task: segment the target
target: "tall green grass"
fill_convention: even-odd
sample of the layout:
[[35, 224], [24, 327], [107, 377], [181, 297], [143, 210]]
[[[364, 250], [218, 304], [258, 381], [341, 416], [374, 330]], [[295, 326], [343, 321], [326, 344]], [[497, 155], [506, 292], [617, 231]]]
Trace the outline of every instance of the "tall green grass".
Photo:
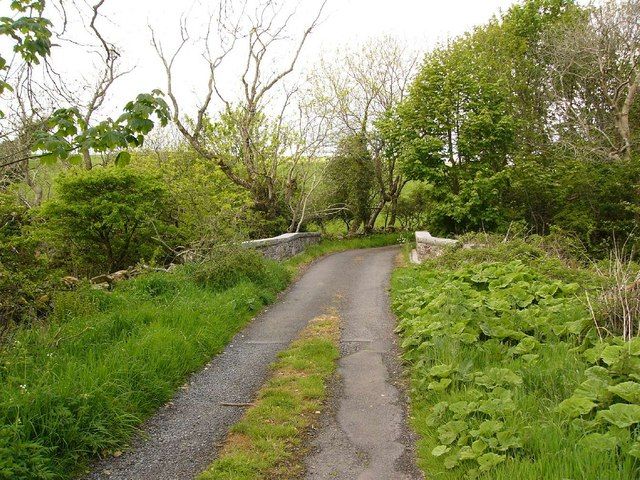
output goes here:
[[152, 273], [121, 284], [112, 292], [95, 291], [88, 288], [62, 295], [56, 302], [55, 311], [46, 324], [16, 331], [0, 356], [0, 478], [17, 479], [66, 478], [83, 466], [90, 457], [121, 448], [142, 421], [168, 400], [188, 375], [198, 369], [225, 346], [234, 334], [265, 304], [271, 302], [289, 279], [283, 267], [269, 261], [261, 283], [241, 281], [223, 291], [217, 291], [194, 281], [194, 276], [183, 270], [175, 273]]

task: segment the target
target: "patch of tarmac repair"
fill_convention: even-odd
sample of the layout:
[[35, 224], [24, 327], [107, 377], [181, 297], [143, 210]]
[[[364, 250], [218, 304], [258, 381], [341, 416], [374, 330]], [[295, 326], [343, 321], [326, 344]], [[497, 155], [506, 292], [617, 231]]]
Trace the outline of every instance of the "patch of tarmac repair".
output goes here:
[[415, 436], [406, 425], [407, 402], [394, 330], [395, 320], [389, 309], [387, 286], [394, 257], [381, 256], [366, 259], [375, 275], [364, 275], [340, 304], [340, 314], [343, 327], [338, 374], [332, 383], [330, 406], [312, 442], [313, 453], [306, 460], [306, 480], [408, 480], [425, 478], [415, 464]]

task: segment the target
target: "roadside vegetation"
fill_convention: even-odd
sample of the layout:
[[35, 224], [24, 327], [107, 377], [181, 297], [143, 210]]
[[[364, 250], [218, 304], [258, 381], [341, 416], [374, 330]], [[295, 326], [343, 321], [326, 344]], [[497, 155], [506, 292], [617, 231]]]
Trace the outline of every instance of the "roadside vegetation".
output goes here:
[[[174, 33], [148, 28], [161, 73], [156, 90], [135, 93], [121, 105], [120, 77], [137, 74], [126, 48], [113, 42], [119, 18], [130, 14], [108, 0], [11, 0], [0, 11], [0, 287], [0, 479], [68, 478], [91, 458], [123, 447], [137, 426], [295, 276], [302, 266], [320, 255], [346, 249], [404, 243], [416, 229], [447, 237], [485, 232], [505, 238], [528, 238], [457, 252], [395, 275], [394, 290], [408, 362], [412, 365], [417, 428], [424, 436], [421, 460], [434, 476], [612, 478], [638, 475], [638, 265], [640, 205], [640, 27], [640, 0], [520, 0], [482, 25], [426, 51], [418, 51], [396, 39], [384, 36], [303, 62], [308, 38], [324, 25], [327, 1], [309, 0], [301, 10], [297, 0], [221, 1], [207, 13], [197, 5], [176, 21]], [[306, 231], [321, 231], [327, 240], [286, 263], [278, 264], [232, 246], [245, 240]], [[188, 69], [178, 68], [189, 57], [205, 62]], [[173, 90], [176, 85], [192, 85], [191, 96]]]
[[[112, 290], [95, 289], [86, 281], [75, 289], [57, 292], [52, 300], [52, 309], [45, 321], [12, 329], [6, 333], [0, 352], [0, 478], [13, 479], [71, 478], [82, 470], [92, 458], [124, 450], [142, 421], [170, 399], [189, 375], [203, 366], [231, 340], [234, 334], [265, 305], [271, 302], [305, 264], [322, 255], [347, 249], [397, 244], [398, 234], [340, 240], [326, 240], [284, 263], [267, 260], [254, 251], [228, 246], [214, 249], [201, 261], [176, 267], [170, 271], [148, 271], [135, 278], [117, 283]], [[321, 338], [317, 341], [309, 337], [286, 354], [282, 363], [297, 369], [299, 357], [308, 354], [325, 355], [326, 335], [333, 335], [332, 316], [315, 324], [307, 334], [317, 333]], [[311, 384], [303, 383], [311, 396], [320, 380], [313, 377]], [[317, 402], [317, 398], [305, 398], [303, 402]], [[319, 362], [313, 368], [325, 368]]]
[[287, 285], [288, 275], [281, 265], [264, 260], [255, 252], [235, 253], [236, 261], [242, 260], [255, 269], [241, 271], [224, 269], [229, 251], [214, 255], [201, 266], [180, 267], [170, 273], [147, 273], [135, 279], [120, 283], [111, 291], [94, 290], [85, 284], [75, 291], [61, 292], [55, 298], [53, 310], [44, 323], [14, 330], [0, 348], [0, 478], [22, 479], [69, 478], [80, 471], [92, 457], [108, 455], [122, 449], [143, 420], [170, 399], [189, 374], [197, 370], [224, 347], [238, 330], [264, 305], [274, 300], [278, 291]]
[[302, 463], [306, 449], [302, 443], [308, 434], [308, 430], [322, 410], [328, 380], [335, 370], [338, 356], [339, 325], [340, 319], [333, 313], [312, 320], [290, 347], [279, 354], [279, 360], [273, 364], [271, 377], [258, 393], [255, 401], [248, 409], [241, 420], [233, 426], [218, 457], [205, 472], [199, 476], [198, 480], [253, 480], [274, 478], [283, 479], [299, 478], [305, 469]]
[[[596, 267], [581, 267], [578, 262], [558, 259], [557, 252], [539, 239], [517, 240], [483, 237], [477, 249], [451, 251], [420, 266], [402, 268], [394, 274], [392, 291], [394, 308], [400, 319], [398, 330], [411, 375], [412, 423], [421, 438], [419, 445], [419, 465], [434, 478], [538, 479], [543, 478], [585, 479], [636, 478], [640, 473], [640, 438], [637, 427], [640, 422], [640, 343], [637, 336], [640, 319], [636, 312], [632, 318], [634, 334], [626, 336], [622, 319], [628, 310], [626, 305], [637, 305], [639, 295], [632, 285], [619, 284], [613, 276], [603, 275], [605, 262]], [[613, 303], [612, 295], [623, 295], [625, 300]]]

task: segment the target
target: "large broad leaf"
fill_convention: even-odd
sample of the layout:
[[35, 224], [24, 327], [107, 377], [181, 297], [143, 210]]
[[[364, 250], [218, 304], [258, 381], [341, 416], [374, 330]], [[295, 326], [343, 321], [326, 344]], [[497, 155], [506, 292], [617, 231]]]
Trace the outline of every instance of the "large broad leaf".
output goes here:
[[595, 376], [586, 379], [575, 391], [574, 396], [587, 398], [595, 402], [598, 402], [606, 404], [611, 403], [612, 395], [608, 389], [609, 387], [609, 382], [601, 378]]
[[628, 427], [635, 424], [640, 423], [640, 405], [624, 404], [619, 403], [610, 406], [608, 410], [600, 411], [597, 418], [601, 418], [612, 424], [621, 428]]
[[610, 372], [605, 368], [600, 366], [594, 366], [585, 370], [585, 375], [589, 378], [599, 379], [605, 381], [609, 384], [613, 382], [611, 376]]
[[434, 366], [429, 370], [429, 375], [436, 377], [441, 377], [439, 378], [447, 377], [450, 375], [453, 370], [453, 366], [451, 365], [442, 364]]
[[607, 434], [596, 433], [592, 433], [587, 435], [581, 439], [580, 443], [586, 447], [590, 450], [602, 452], [615, 450], [618, 445], [618, 440], [615, 436]]
[[450, 451], [450, 447], [449, 447], [445, 445], [440, 445], [436, 447], [431, 452], [433, 456], [438, 457], [443, 455]]
[[612, 345], [609, 345], [602, 350], [601, 356], [602, 360], [608, 365], [613, 365], [623, 359], [625, 355], [625, 351], [624, 347]]
[[480, 471], [484, 472], [488, 471], [504, 461], [506, 460], [506, 456], [493, 453], [486, 453], [477, 458], [478, 463], [480, 467]]
[[628, 452], [631, 455], [639, 459], [640, 459], [640, 442], [635, 442], [631, 447]]
[[498, 450], [502, 451], [506, 451], [511, 449], [520, 448], [522, 447], [522, 443], [520, 439], [514, 432], [510, 431], [502, 431], [497, 433], [496, 437], [499, 443]]
[[510, 396], [501, 396], [499, 397], [490, 398], [481, 402], [477, 410], [490, 416], [491, 417], [499, 417], [512, 412], [516, 409], [515, 404]]
[[509, 353], [513, 355], [521, 355], [528, 354], [532, 352], [539, 346], [539, 342], [534, 338], [530, 336], [527, 336], [520, 341], [519, 344], [509, 350]]
[[636, 337], [625, 344], [628, 349], [629, 354], [633, 356], [640, 356], [640, 337]]
[[519, 286], [514, 287], [509, 289], [508, 293], [513, 302], [516, 305], [521, 308], [525, 308], [531, 304], [535, 300], [535, 296], [531, 293], [525, 289]]
[[471, 460], [477, 458], [478, 454], [479, 453], [474, 452], [471, 446], [466, 445], [461, 448], [459, 452], [459, 459], [462, 460]]
[[488, 439], [492, 437], [497, 433], [502, 430], [504, 425], [502, 422], [495, 420], [486, 420], [479, 425], [478, 429], [474, 430], [470, 432], [474, 437], [481, 437], [485, 439]]
[[460, 457], [459, 453], [455, 453], [450, 455], [445, 458], [443, 463], [444, 463], [445, 468], [450, 469], [452, 469], [456, 467], [459, 463]]
[[608, 386], [608, 391], [618, 396], [631, 403], [640, 404], [640, 383], [629, 381], [612, 386]]
[[442, 444], [446, 445], [450, 445], [457, 439], [458, 435], [468, 429], [467, 423], [463, 421], [457, 420], [455, 421], [451, 421], [445, 424], [438, 428], [439, 439]]
[[558, 406], [556, 410], [570, 418], [575, 418], [589, 413], [596, 407], [596, 403], [585, 397], [575, 395], [563, 401]]
[[450, 405], [450, 410], [458, 417], [465, 417], [474, 412], [478, 410], [478, 406], [479, 406], [478, 402], [458, 401], [460, 402], [455, 402]]
[[427, 388], [430, 390], [437, 392], [444, 392], [447, 388], [452, 382], [452, 380], [447, 378], [443, 378], [436, 382], [430, 382]]
[[129, 164], [131, 160], [131, 156], [129, 152], [123, 150], [118, 153], [115, 160], [115, 164], [116, 166], [121, 167], [125, 166]]
[[522, 383], [522, 379], [514, 372], [508, 369], [494, 367], [478, 373], [475, 377], [475, 383], [490, 389], [504, 385], [519, 385]]

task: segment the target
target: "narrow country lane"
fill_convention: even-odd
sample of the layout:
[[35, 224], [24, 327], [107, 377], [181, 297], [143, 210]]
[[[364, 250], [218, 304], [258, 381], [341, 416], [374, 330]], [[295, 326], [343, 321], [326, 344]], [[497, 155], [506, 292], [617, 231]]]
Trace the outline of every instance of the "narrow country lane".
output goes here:
[[259, 316], [245, 329], [238, 334], [224, 352], [213, 359], [206, 368], [191, 378], [189, 384], [173, 400], [146, 423], [144, 437], [136, 441], [130, 451], [99, 463], [87, 479], [178, 480], [194, 478], [215, 458], [217, 446], [223, 441], [230, 426], [237, 422], [245, 409], [228, 404], [244, 404], [251, 401], [266, 377], [269, 365], [307, 323], [332, 307], [337, 309], [343, 321], [343, 327], [338, 375], [330, 393], [330, 406], [315, 436], [311, 438], [311, 452], [307, 461], [308, 479], [372, 479], [385, 480], [422, 478], [413, 463], [412, 439], [406, 424], [405, 398], [399, 383], [401, 375], [393, 331], [394, 321], [389, 309], [388, 282], [398, 248], [387, 248], [349, 251], [329, 256], [313, 264], [279, 301]]
[[413, 437], [406, 424], [406, 400], [400, 383], [402, 376], [394, 332], [395, 322], [389, 306], [388, 283], [397, 250], [382, 249], [351, 252], [342, 258], [345, 268], [354, 272], [339, 306], [342, 321], [341, 356], [329, 413], [324, 420], [313, 442], [314, 453], [307, 460], [307, 480], [404, 480], [424, 478], [414, 464]]

